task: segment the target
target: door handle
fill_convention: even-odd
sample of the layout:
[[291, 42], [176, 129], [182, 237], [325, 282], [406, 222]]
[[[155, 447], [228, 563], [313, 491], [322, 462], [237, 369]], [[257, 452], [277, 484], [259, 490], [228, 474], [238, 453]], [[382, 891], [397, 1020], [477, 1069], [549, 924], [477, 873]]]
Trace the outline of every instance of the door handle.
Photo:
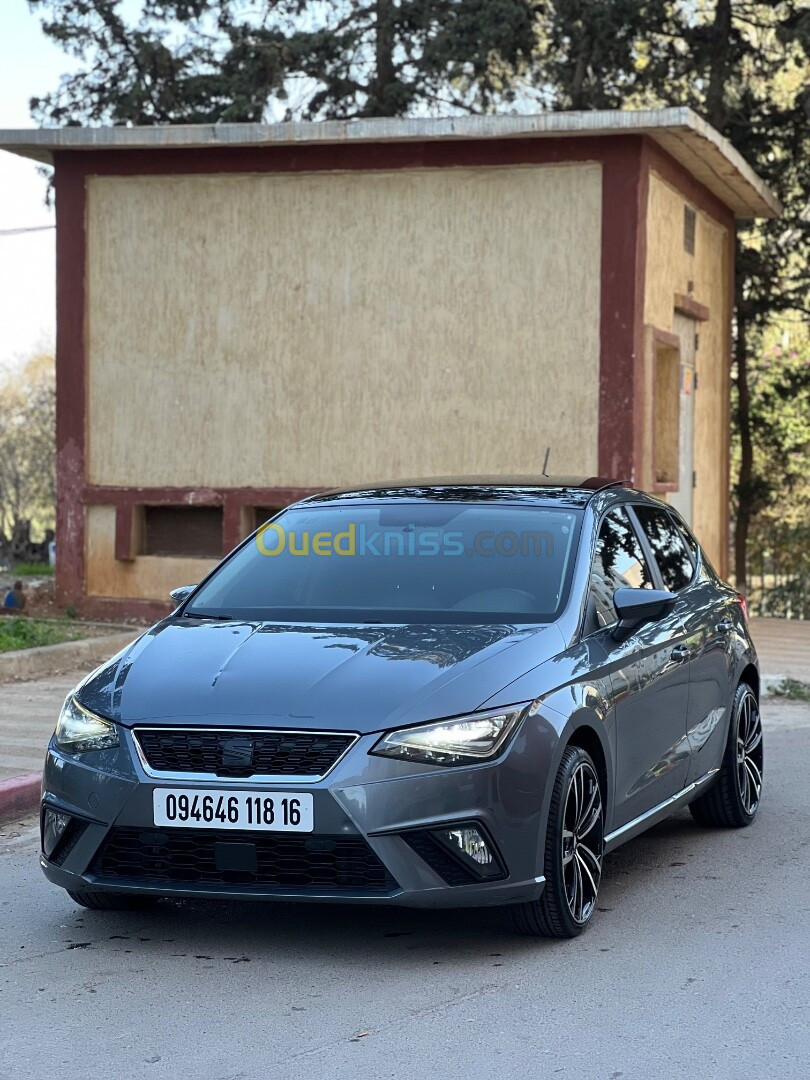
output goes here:
[[690, 655], [690, 649], [684, 644], [677, 646], [671, 651], [670, 659], [676, 663], [680, 663], [688, 659]]
[[731, 632], [734, 628], [734, 623], [730, 620], [724, 619], [719, 622], [716, 626], [717, 632], [724, 633]]

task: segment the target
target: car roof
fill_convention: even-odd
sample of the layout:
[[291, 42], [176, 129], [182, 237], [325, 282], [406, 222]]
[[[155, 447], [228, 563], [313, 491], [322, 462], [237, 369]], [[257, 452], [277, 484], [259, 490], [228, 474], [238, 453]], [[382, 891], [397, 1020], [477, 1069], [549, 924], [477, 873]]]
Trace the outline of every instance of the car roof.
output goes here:
[[382, 481], [349, 488], [337, 488], [310, 496], [304, 501], [308, 503], [367, 502], [386, 500], [418, 501], [423, 500], [482, 502], [493, 501], [515, 502], [528, 501], [584, 506], [597, 493], [608, 489], [626, 487], [626, 481], [594, 476], [542, 476], [461, 476], [417, 478], [398, 481]]

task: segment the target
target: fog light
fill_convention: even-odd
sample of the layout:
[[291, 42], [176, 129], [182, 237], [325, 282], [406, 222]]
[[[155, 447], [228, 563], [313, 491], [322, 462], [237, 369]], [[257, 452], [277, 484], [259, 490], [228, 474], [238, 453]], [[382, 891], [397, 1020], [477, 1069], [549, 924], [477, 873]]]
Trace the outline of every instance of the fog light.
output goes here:
[[43, 851], [47, 859], [51, 856], [62, 837], [71, 819], [70, 815], [57, 812], [49, 808], [45, 808], [43, 818], [42, 841]]
[[493, 862], [493, 857], [484, 839], [476, 828], [449, 829], [446, 833], [447, 839], [456, 844], [461, 851], [480, 865], [485, 866]]
[[504, 876], [504, 868], [491, 842], [482, 829], [470, 824], [432, 831], [432, 835], [449, 851], [481, 879], [490, 879]]

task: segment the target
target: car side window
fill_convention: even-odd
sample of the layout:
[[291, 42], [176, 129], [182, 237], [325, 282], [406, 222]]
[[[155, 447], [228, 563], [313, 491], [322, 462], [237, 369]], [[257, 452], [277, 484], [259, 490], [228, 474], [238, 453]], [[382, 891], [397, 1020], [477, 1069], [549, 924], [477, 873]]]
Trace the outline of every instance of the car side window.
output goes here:
[[666, 511], [657, 507], [637, 505], [633, 509], [649, 542], [662, 577], [665, 588], [671, 592], [676, 593], [691, 582], [694, 572], [694, 566], [688, 550], [680, 533], [672, 519]]
[[676, 518], [673, 517], [674, 524], [679, 534], [683, 540], [689, 552], [694, 569], [697, 568], [700, 558], [700, 549], [697, 541], [690, 531]]
[[589, 605], [594, 611], [598, 626], [607, 626], [617, 621], [618, 617], [613, 601], [613, 594], [617, 588], [653, 588], [652, 575], [638, 539], [627, 514], [623, 509], [617, 508], [606, 515], [600, 526], [591, 573]]

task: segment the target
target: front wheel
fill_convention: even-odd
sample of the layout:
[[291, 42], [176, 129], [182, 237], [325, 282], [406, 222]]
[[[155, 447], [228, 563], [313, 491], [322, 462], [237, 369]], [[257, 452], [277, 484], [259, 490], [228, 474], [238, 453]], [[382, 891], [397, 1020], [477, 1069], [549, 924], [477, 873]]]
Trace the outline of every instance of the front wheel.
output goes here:
[[546, 883], [540, 899], [512, 907], [512, 915], [516, 928], [527, 935], [559, 938], [571, 938], [580, 935], [595, 911], [602, 869], [604, 838], [604, 813], [601, 789], [595, 765], [588, 753], [579, 747], [568, 747], [564, 753], [553, 788], [545, 846], [544, 867]]
[[695, 821], [704, 826], [734, 828], [747, 826], [753, 821], [760, 804], [763, 774], [763, 740], [761, 719], [756, 696], [750, 686], [741, 682], [735, 692], [727, 742], [719, 772], [709, 789], [690, 804], [690, 810]]

